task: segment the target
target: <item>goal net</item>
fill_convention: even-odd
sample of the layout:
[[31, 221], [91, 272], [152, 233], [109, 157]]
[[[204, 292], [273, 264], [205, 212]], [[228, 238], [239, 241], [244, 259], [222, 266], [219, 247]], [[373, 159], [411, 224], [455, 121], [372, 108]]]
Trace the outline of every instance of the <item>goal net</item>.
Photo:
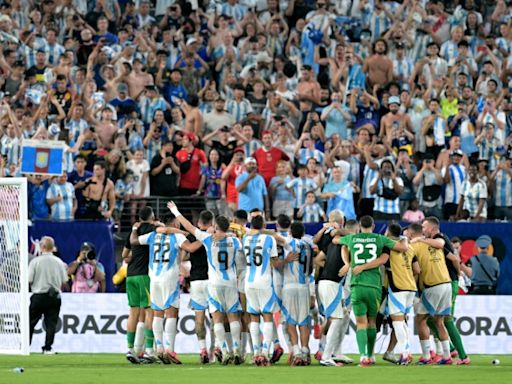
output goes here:
[[27, 192], [27, 180], [23, 178], [0, 178], [0, 354], [29, 354], [29, 307], [28, 284], [28, 251]]

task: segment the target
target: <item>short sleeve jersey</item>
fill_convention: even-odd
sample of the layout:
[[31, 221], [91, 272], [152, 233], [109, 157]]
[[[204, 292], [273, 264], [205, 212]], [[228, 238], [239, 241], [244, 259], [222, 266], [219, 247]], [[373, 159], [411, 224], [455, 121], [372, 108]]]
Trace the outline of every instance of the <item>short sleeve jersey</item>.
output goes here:
[[[340, 239], [340, 244], [348, 246], [351, 256], [351, 264], [352, 268], [372, 261], [378, 258], [382, 253], [384, 247], [392, 249], [396, 242], [382, 235], [371, 233], [360, 233], [345, 236]], [[357, 275], [352, 274], [350, 286], [366, 286], [381, 289], [382, 285], [381, 273], [378, 267], [366, 270]]]
[[245, 284], [245, 288], [272, 289], [272, 273], [271, 258], [278, 258], [277, 245], [275, 240], [272, 236], [263, 234], [246, 235], [243, 240], [243, 248], [247, 263], [247, 267]]
[[236, 287], [237, 285], [237, 276], [236, 265], [237, 255], [241, 250], [241, 242], [235, 237], [228, 237], [216, 241], [210, 233], [196, 229], [194, 235], [204, 246], [206, 250], [208, 262], [208, 278], [209, 284]]
[[180, 260], [179, 255], [181, 246], [186, 240], [185, 236], [181, 234], [167, 234], [153, 232], [139, 237], [139, 243], [142, 245], [149, 245], [149, 276], [151, 280], [158, 281], [178, 281], [180, 270]]
[[285, 265], [283, 269], [283, 286], [285, 287], [289, 284], [296, 284], [305, 285], [309, 284], [310, 278], [312, 271], [312, 252], [311, 248], [307, 242], [303, 240], [293, 238], [289, 243], [291, 250], [289, 251], [297, 253], [298, 259]]

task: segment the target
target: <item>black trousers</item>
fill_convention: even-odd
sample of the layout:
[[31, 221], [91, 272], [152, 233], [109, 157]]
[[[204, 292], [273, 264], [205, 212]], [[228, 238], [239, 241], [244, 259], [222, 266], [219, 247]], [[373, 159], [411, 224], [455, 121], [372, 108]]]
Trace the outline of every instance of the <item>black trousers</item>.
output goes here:
[[43, 350], [50, 350], [53, 344], [61, 306], [61, 302], [60, 295], [45, 293], [40, 294], [34, 294], [31, 296], [31, 300], [29, 312], [30, 318], [30, 344], [31, 342], [35, 326], [44, 315], [43, 322], [46, 332], [45, 345], [43, 346]]

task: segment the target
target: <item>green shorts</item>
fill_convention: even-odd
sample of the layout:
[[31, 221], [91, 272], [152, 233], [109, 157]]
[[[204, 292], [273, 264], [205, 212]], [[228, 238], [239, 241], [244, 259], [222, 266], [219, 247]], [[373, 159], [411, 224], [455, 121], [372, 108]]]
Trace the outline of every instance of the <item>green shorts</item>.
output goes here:
[[454, 315], [455, 303], [458, 293], [459, 288], [458, 281], [459, 280], [455, 281], [452, 281], [451, 284], [451, 290], [452, 294], [451, 299], [451, 316], [453, 317]]
[[130, 307], [137, 307], [146, 308], [150, 306], [150, 279], [148, 275], [139, 275], [135, 276], [128, 276], [126, 280], [126, 290], [128, 298], [128, 303]]
[[360, 285], [351, 287], [351, 299], [353, 311], [356, 317], [366, 316], [371, 317], [376, 317], [380, 306], [381, 301], [382, 293], [381, 289], [373, 288], [374, 287], [360, 286]]

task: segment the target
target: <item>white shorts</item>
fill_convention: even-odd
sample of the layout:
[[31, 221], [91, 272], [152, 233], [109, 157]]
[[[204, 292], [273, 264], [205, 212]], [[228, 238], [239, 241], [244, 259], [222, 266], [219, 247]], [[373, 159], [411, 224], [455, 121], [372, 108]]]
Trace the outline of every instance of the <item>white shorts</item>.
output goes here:
[[283, 279], [283, 275], [278, 272], [273, 271], [273, 283], [273, 287], [274, 293], [276, 300], [276, 310], [280, 310], [282, 306], [282, 299]]
[[308, 286], [304, 285], [305, 286], [284, 286], [282, 292], [282, 313], [285, 317], [288, 324], [293, 325], [305, 326], [311, 324], [310, 309], [310, 299]]
[[316, 296], [316, 285], [314, 281], [309, 283], [309, 293], [310, 297], [315, 298]]
[[150, 285], [151, 309], [162, 311], [171, 308], [169, 307], [179, 308], [180, 298], [180, 289], [179, 280], [175, 281], [165, 280], [159, 280], [151, 279]]
[[328, 318], [344, 318], [343, 303], [343, 284], [328, 280], [320, 280], [318, 284], [318, 293], [319, 313]]
[[414, 297], [416, 296], [416, 292], [410, 291], [406, 291], [394, 292], [390, 289], [388, 289], [388, 295], [385, 300], [387, 303], [385, 314], [389, 315], [408, 314], [413, 307]]
[[251, 288], [246, 288], [247, 313], [256, 315], [270, 313], [275, 313], [277, 305], [277, 301], [276, 296], [273, 289], [269, 289]]
[[234, 287], [219, 285], [214, 285], [210, 284], [208, 287], [208, 296], [209, 312], [212, 313], [217, 311], [221, 313], [232, 313], [241, 312], [242, 308], [240, 304], [239, 297], [238, 289]]
[[422, 293], [420, 302], [416, 310], [416, 314], [428, 314], [432, 316], [436, 315], [441, 316], [449, 316], [451, 312], [451, 283], [444, 283], [442, 284], [427, 288]]
[[189, 308], [195, 311], [205, 311], [208, 307], [208, 280], [196, 280], [190, 282], [190, 297]]

